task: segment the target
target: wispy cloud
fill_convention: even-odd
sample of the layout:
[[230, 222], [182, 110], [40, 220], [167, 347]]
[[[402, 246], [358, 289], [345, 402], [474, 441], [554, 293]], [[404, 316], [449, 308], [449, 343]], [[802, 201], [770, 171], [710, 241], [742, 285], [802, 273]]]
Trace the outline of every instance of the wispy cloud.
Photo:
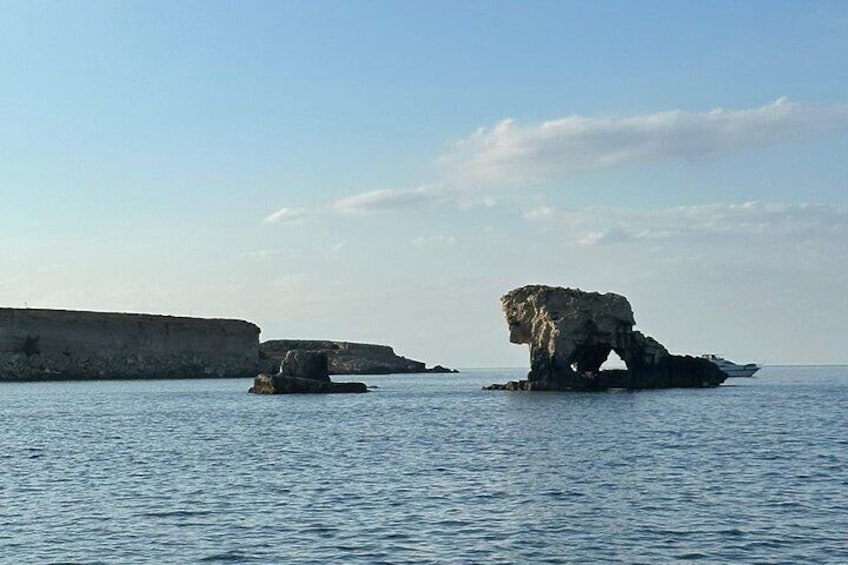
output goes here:
[[394, 210], [404, 208], [408, 208], [424, 204], [432, 203], [438, 196], [433, 187], [426, 186], [413, 189], [389, 190], [379, 190], [362, 193], [337, 200], [331, 205], [334, 212], [341, 214], [352, 214]]
[[809, 239], [821, 242], [841, 242], [848, 236], [848, 204], [802, 203], [747, 202], [743, 203], [720, 203], [657, 209], [638, 209], [599, 207], [562, 211], [544, 206], [524, 212], [527, 221], [556, 223], [561, 232], [574, 242], [583, 245], [602, 245], [635, 242], [663, 241], [684, 242], [718, 240], [726, 236], [760, 238], [791, 238], [800, 242]]
[[522, 124], [509, 118], [492, 126], [481, 128], [468, 137], [457, 142], [451, 150], [439, 159], [448, 177], [462, 185], [520, 184], [564, 178], [574, 174], [629, 165], [671, 160], [701, 160], [748, 149], [814, 137], [836, 131], [848, 129], [848, 105], [817, 107], [802, 106], [782, 98], [759, 108], [736, 110], [716, 109], [701, 113], [676, 110], [619, 118], [599, 118], [574, 116], [533, 124]]
[[[440, 169], [435, 181], [416, 188], [377, 190], [356, 194], [316, 208], [284, 208], [266, 217], [264, 221], [271, 223], [299, 223], [313, 216], [333, 214], [349, 215], [400, 210], [451, 202], [462, 208], [491, 207], [496, 203], [485, 191], [512, 191], [532, 183], [564, 181], [573, 175], [619, 167], [678, 160], [697, 161], [760, 147], [813, 138], [848, 130], [848, 105], [806, 106], [781, 98], [772, 103], [749, 109], [716, 109], [704, 112], [675, 110], [625, 117], [599, 117], [571, 116], [545, 122], [523, 124], [510, 118], [478, 130], [457, 142], [437, 160]], [[527, 214], [545, 214], [541, 209]]]
[[435, 236], [421, 237], [416, 238], [411, 242], [411, 246], [420, 248], [429, 247], [452, 247], [456, 245], [456, 238], [452, 236], [440, 235]]
[[283, 251], [274, 249], [258, 249], [256, 250], [248, 251], [241, 254], [242, 257], [264, 259], [282, 256], [284, 253]]
[[339, 199], [326, 205], [310, 207], [283, 208], [263, 218], [264, 223], [300, 224], [311, 218], [328, 215], [346, 215], [367, 214], [377, 212], [385, 212], [421, 206], [431, 205], [444, 197], [439, 192], [439, 187], [430, 185], [411, 189], [383, 190], [378, 190], [361, 193]]
[[262, 222], [269, 223], [292, 224], [299, 224], [310, 218], [321, 214], [320, 209], [301, 208], [291, 208], [285, 207], [265, 217]]

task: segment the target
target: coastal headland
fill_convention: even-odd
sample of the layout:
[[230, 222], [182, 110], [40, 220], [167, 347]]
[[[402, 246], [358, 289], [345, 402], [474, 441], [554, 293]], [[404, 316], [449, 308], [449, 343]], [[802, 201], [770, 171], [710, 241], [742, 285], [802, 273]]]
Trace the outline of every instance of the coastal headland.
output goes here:
[[258, 352], [260, 328], [251, 322], [229, 319], [209, 319], [139, 314], [37, 309], [21, 309], [1, 308], [0, 313], [0, 380], [36, 381], [42, 380], [184, 378], [193, 377], [253, 377], [261, 367]]

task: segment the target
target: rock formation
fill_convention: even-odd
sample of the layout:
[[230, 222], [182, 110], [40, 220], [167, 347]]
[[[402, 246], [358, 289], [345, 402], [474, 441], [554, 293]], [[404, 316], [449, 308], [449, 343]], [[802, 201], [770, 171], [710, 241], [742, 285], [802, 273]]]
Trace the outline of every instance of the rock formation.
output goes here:
[[285, 377], [289, 377], [314, 380], [317, 381], [330, 382], [330, 378], [328, 368], [328, 359], [326, 353], [300, 350], [301, 351], [288, 351], [280, 367], [279, 374]]
[[[521, 390], [601, 390], [609, 388], [717, 387], [727, 377], [709, 361], [695, 357], [671, 355], [659, 342], [633, 329], [635, 322], [631, 306], [625, 297], [612, 293], [602, 294], [566, 288], [531, 285], [515, 289], [501, 298], [502, 305], [509, 327], [511, 342], [530, 345], [531, 368], [527, 380], [492, 386], [493, 389]], [[612, 350], [627, 366], [626, 370], [600, 370]]]
[[330, 380], [328, 369], [328, 358], [326, 353], [322, 351], [317, 351], [297, 350], [299, 351], [288, 351], [276, 375], [261, 373], [255, 377], [254, 384], [248, 392], [258, 394], [330, 393], [358, 393], [367, 392], [366, 384], [355, 382], [335, 383]]
[[260, 370], [259, 343], [259, 327], [243, 320], [208, 319], [137, 314], [55, 310], [0, 308], [0, 380], [131, 379], [232, 377], [252, 377]]
[[268, 370], [273, 370], [286, 356], [287, 352], [304, 350], [313, 351], [324, 351], [327, 355], [330, 374], [350, 374], [365, 375], [407, 373], [446, 373], [457, 372], [438, 365], [428, 370], [424, 363], [396, 355], [390, 346], [336, 341], [312, 340], [287, 340], [272, 340], [261, 343], [260, 348], [262, 355], [267, 361]]

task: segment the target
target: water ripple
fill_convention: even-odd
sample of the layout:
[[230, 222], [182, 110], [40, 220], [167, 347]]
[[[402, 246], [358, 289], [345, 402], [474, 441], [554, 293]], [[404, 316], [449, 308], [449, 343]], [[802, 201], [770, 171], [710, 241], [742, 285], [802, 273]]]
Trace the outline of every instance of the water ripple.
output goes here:
[[4, 384], [0, 415], [0, 563], [327, 563], [564, 563], [750, 562], [848, 563], [844, 534], [848, 529], [848, 414], [848, 371], [844, 368], [764, 368], [761, 378], [705, 391], [652, 391], [605, 394], [493, 394], [480, 391], [480, 385], [518, 378], [516, 373], [471, 372], [452, 377], [388, 376], [371, 378], [379, 395], [256, 398], [246, 394], [244, 381], [193, 381]]

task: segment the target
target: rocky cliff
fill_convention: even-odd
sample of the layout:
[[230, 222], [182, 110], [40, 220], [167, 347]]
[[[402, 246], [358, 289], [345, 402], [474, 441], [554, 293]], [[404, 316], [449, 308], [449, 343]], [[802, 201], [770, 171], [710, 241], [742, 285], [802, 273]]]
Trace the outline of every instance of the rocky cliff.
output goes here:
[[216, 377], [253, 377], [259, 370], [259, 328], [254, 324], [239, 320], [190, 318], [141, 314], [107, 313], [78, 311], [0, 308], [0, 380], [123, 379]]
[[[531, 285], [515, 289], [502, 297], [502, 305], [509, 327], [511, 343], [530, 345], [531, 368], [527, 380], [494, 386], [498, 388], [536, 390], [685, 387], [717, 386], [727, 377], [711, 363], [699, 358], [671, 355], [659, 342], [633, 329], [635, 322], [631, 306], [625, 297], [613, 293], [603, 294], [566, 288]], [[626, 370], [600, 370], [611, 351], [615, 351], [627, 366]]]
[[262, 356], [267, 359], [266, 371], [276, 370], [289, 351], [307, 350], [327, 353], [330, 374], [381, 374], [443, 372], [456, 372], [437, 365], [431, 369], [427, 369], [424, 363], [396, 355], [390, 346], [337, 341], [284, 339], [265, 341], [260, 346]]

